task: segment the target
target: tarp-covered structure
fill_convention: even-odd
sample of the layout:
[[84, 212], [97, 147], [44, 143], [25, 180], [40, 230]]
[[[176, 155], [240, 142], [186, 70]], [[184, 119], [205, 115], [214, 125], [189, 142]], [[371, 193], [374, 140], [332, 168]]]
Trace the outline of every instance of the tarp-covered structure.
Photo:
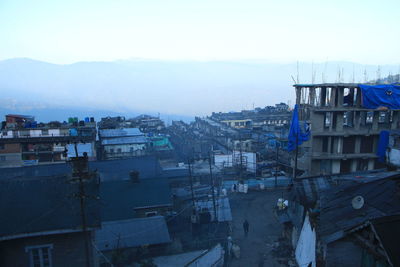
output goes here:
[[367, 85], [363, 84], [359, 84], [362, 94], [362, 106], [369, 109], [375, 109], [385, 107], [389, 109], [400, 109], [400, 85], [390, 84]]

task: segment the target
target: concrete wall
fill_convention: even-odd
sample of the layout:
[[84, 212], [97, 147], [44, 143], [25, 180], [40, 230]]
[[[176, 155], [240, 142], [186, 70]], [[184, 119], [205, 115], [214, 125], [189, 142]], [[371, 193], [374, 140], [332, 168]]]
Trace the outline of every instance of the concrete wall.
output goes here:
[[23, 162], [21, 158], [21, 153], [8, 153], [6, 154], [0, 154], [0, 168], [3, 167], [18, 167], [22, 166]]
[[125, 145], [106, 145], [104, 146], [104, 150], [108, 153], [112, 154], [111, 150], [113, 150], [113, 153], [118, 153], [118, 149], [122, 150], [121, 151], [121, 153], [127, 153], [131, 152], [131, 147], [133, 150], [134, 151], [139, 150], [143, 150], [146, 148], [146, 144], [127, 144]]

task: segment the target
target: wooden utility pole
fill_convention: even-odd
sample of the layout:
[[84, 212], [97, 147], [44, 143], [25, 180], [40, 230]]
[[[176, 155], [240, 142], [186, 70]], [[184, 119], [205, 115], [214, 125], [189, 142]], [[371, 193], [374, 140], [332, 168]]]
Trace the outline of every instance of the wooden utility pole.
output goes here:
[[216, 204], [214, 188], [214, 181], [212, 173], [212, 169], [211, 156], [211, 152], [209, 155], [209, 161], [210, 175], [210, 179], [212, 194], [213, 204], [214, 214], [214, 218], [217, 222], [217, 217]]
[[190, 184], [191, 192], [192, 200], [192, 204], [194, 208], [195, 206], [195, 201], [193, 187], [193, 178], [192, 176], [191, 163], [189, 158], [188, 163], [189, 174]]
[[276, 141], [275, 143], [276, 147], [276, 160], [275, 175], [275, 187], [277, 187], [277, 182], [278, 168], [279, 160], [278, 162], [279, 152], [279, 145], [277, 144], [280, 144]]
[[83, 178], [89, 179], [89, 175], [87, 167], [87, 155], [80, 158], [78, 154], [77, 143], [76, 141], [74, 145], [75, 151], [75, 157], [72, 161], [73, 169], [73, 179], [77, 179], [79, 183], [79, 192], [77, 196], [80, 200], [80, 209], [82, 228], [82, 232], [84, 236], [85, 248], [85, 255], [86, 267], [90, 267], [90, 252], [88, 236], [87, 229], [87, 224], [85, 208], [85, 199], [86, 197]]

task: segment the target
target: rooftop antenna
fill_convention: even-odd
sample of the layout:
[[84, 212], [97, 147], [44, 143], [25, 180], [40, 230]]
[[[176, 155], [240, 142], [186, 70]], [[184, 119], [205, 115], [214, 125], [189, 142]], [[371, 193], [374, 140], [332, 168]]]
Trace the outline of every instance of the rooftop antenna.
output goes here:
[[376, 73], [376, 82], [374, 83], [380, 83], [381, 77], [381, 69], [379, 65]]
[[351, 202], [353, 208], [357, 210], [361, 209], [363, 207], [365, 202], [363, 197], [361, 196], [357, 196], [353, 198]]
[[297, 82], [293, 76], [294, 75], [291, 75], [292, 81], [293, 79], [294, 84], [297, 84]]
[[326, 83], [326, 79], [325, 75], [327, 68], [327, 61], [325, 61], [323, 73], [322, 71], [321, 75], [322, 83]]
[[340, 83], [341, 81], [341, 70], [340, 66], [338, 66], [337, 81], [335, 82]]
[[366, 68], [364, 68], [364, 72], [363, 77], [364, 75], [364, 83], [367, 83], [368, 81], [368, 77], [367, 73]]
[[400, 83], [400, 66], [399, 64], [397, 78], [397, 82]]
[[314, 68], [314, 61], [312, 61], [312, 84], [316, 83], [315, 82], [316, 70]]

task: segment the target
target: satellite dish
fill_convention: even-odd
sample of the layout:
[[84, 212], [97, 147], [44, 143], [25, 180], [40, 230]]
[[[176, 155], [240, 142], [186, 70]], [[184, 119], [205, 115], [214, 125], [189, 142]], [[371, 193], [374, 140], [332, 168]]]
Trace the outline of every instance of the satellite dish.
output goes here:
[[361, 196], [357, 196], [353, 198], [351, 203], [353, 208], [358, 210], [362, 208], [364, 204], [364, 198]]

